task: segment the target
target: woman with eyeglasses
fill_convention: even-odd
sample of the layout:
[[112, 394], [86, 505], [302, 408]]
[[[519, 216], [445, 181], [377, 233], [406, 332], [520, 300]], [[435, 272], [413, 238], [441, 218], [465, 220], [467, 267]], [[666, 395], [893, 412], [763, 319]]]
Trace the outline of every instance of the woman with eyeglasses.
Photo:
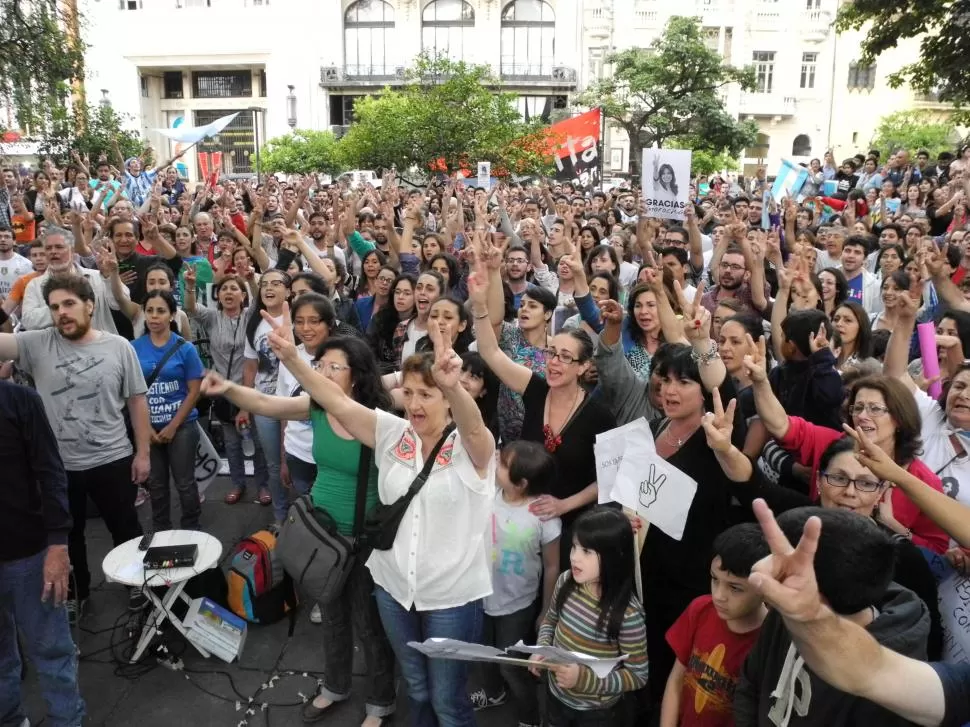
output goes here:
[[[920, 413], [912, 394], [897, 379], [880, 375], [861, 377], [852, 383], [848, 393], [847, 408], [850, 426], [861, 431], [909, 472], [938, 491], [942, 491], [941, 479], [916, 455], [922, 450]], [[744, 358], [744, 365], [752, 381], [756, 409], [768, 433], [777, 440], [780, 446], [792, 452], [800, 464], [811, 468], [810, 497], [817, 498], [821, 455], [832, 442], [845, 435], [841, 432], [816, 425], [798, 417], [788, 415], [774, 394], [768, 381], [763, 338], [757, 345], [748, 336], [748, 354]], [[881, 501], [877, 511], [877, 519], [892, 531], [911, 540], [916, 544], [942, 554], [948, 549], [949, 539], [899, 488], [892, 488]]]
[[397, 278], [397, 271], [389, 265], [384, 264], [380, 267], [373, 282], [373, 294], [356, 298], [354, 304], [360, 323], [361, 330], [366, 331], [373, 317], [381, 310], [388, 306], [391, 302], [391, 290]]
[[[322, 720], [336, 704], [351, 697], [354, 636], [363, 649], [368, 677], [364, 725], [378, 727], [395, 710], [396, 694], [394, 657], [373, 598], [374, 582], [365, 564], [366, 557], [359, 557], [339, 597], [328, 605], [313, 608], [310, 619], [321, 624], [324, 674], [318, 695], [304, 706], [304, 721]], [[304, 446], [308, 444], [314, 474], [309, 491], [314, 507], [329, 513], [344, 536], [352, 534], [361, 443], [331, 414], [302, 389], [271, 395], [226, 380], [211, 370], [201, 385], [206, 396], [222, 396], [255, 415], [288, 422], [287, 430], [297, 426]], [[343, 336], [326, 337], [312, 355], [306, 351], [307, 337], [299, 319], [313, 315], [317, 304], [304, 302], [318, 298], [329, 305], [326, 299], [307, 292], [293, 310], [297, 333], [304, 342], [296, 349], [299, 360], [311, 364], [319, 374], [340, 389], [341, 395], [370, 410], [390, 408], [390, 401], [381, 384], [376, 361], [368, 345], [356, 337]], [[378, 466], [371, 460], [366, 500], [368, 512], [378, 500]], [[281, 382], [298, 379], [281, 365]]]
[[486, 364], [509, 390], [522, 397], [524, 409], [520, 438], [542, 443], [555, 459], [559, 475], [550, 494], [540, 496], [530, 506], [530, 511], [542, 519], [562, 518], [564, 533], [561, 540], [560, 563], [568, 563], [572, 540], [568, 530], [579, 515], [597, 502], [597, 476], [593, 449], [596, 435], [615, 427], [615, 419], [605, 407], [590, 397], [582, 385], [582, 378], [592, 364], [593, 344], [586, 332], [578, 329], [548, 337], [544, 351], [544, 372], [514, 362], [501, 348], [489, 318], [488, 304], [490, 282], [483, 261], [477, 259], [475, 271], [467, 280], [479, 352]]

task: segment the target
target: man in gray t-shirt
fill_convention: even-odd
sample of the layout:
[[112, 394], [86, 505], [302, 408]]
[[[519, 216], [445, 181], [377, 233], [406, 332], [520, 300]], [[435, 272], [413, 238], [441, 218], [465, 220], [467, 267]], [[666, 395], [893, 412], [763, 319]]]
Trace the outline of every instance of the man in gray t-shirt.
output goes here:
[[[49, 279], [43, 293], [55, 327], [16, 334], [0, 334], [0, 360], [14, 359], [21, 368], [32, 375], [52, 425], [68, 478], [68, 495], [73, 524], [68, 541], [70, 559], [74, 569], [76, 589], [71, 607], [78, 610], [89, 591], [90, 580], [84, 534], [88, 495], [96, 503], [116, 546], [142, 534], [135, 507], [136, 484], [148, 479], [151, 427], [149, 420], [145, 378], [133, 349], [123, 337], [91, 328], [96, 297], [89, 282], [82, 276]], [[123, 412], [127, 406], [136, 443], [134, 450], [128, 436]]]

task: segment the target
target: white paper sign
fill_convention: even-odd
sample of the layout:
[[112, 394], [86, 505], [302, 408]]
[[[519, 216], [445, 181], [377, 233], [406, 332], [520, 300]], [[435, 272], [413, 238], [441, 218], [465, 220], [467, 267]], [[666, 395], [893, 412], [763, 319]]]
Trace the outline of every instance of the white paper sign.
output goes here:
[[490, 167], [490, 162], [484, 161], [478, 162], [477, 169], [477, 186], [488, 190], [490, 187], [490, 180], [491, 176]]
[[656, 451], [652, 433], [646, 419], [641, 418], [597, 435], [594, 447], [598, 489], [598, 504], [612, 502], [612, 494], [616, 479], [616, 475], [623, 458], [624, 452], [637, 448], [647, 448], [651, 451]]
[[509, 656], [502, 650], [494, 647], [451, 639], [441, 638], [429, 638], [424, 643], [415, 641], [407, 642], [409, 646], [431, 658], [442, 658], [469, 661], [493, 661], [497, 657], [503, 658]]
[[203, 494], [208, 487], [220, 472], [221, 458], [203, 428], [199, 427], [200, 435], [196, 453], [195, 466], [195, 474], [199, 493]]
[[938, 585], [939, 609], [944, 632], [943, 660], [947, 663], [970, 663], [970, 579], [963, 577], [954, 571]]
[[668, 149], [644, 149], [641, 173], [641, 188], [646, 204], [648, 217], [682, 220], [686, 217], [685, 209], [689, 201], [689, 189], [692, 151], [688, 150]]
[[550, 646], [527, 646], [521, 641], [508, 649], [508, 651], [541, 655], [548, 662], [560, 664], [579, 664], [584, 665], [591, 669], [597, 677], [602, 679], [615, 669], [618, 664], [627, 659], [628, 655], [624, 654], [615, 658], [595, 658], [588, 655]]
[[667, 535], [677, 541], [682, 538], [688, 514], [697, 489], [697, 482], [653, 452], [634, 448], [625, 454], [618, 471], [612, 495], [613, 500], [635, 511], [646, 520], [659, 528]]

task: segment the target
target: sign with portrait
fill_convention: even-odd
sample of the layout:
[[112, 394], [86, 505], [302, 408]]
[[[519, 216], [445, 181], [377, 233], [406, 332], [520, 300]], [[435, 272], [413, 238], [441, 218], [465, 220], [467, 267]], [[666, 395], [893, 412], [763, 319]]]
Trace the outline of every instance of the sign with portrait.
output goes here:
[[643, 149], [641, 188], [646, 207], [646, 216], [656, 218], [682, 220], [686, 218], [686, 208], [689, 203], [691, 158], [692, 154], [691, 150], [669, 149]]

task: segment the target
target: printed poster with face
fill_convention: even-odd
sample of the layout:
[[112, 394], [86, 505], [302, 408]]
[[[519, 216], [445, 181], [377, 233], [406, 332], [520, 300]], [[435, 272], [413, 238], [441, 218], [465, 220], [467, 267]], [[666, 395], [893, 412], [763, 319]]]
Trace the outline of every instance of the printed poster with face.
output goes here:
[[644, 149], [641, 173], [641, 188], [646, 207], [646, 213], [648, 217], [667, 219], [684, 220], [686, 207], [689, 202], [690, 173], [692, 152], [688, 150], [670, 149]]

